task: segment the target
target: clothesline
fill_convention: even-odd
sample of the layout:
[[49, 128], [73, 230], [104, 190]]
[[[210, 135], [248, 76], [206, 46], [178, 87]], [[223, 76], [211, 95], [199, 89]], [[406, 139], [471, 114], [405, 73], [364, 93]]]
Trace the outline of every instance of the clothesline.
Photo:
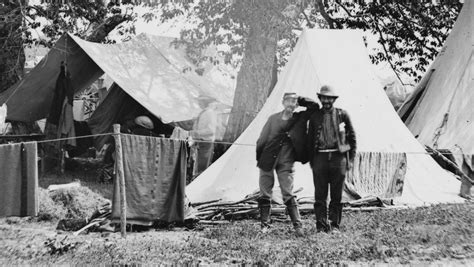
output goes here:
[[[189, 143], [189, 142], [196, 143], [208, 143], [228, 145], [248, 146], [252, 147], [256, 147], [256, 144], [251, 144], [231, 142], [221, 141], [212, 141], [198, 140], [192, 139], [192, 141], [188, 139], [179, 139], [175, 138], [150, 136], [148, 137], [171, 140], [176, 141], [183, 141]], [[102, 134], [96, 134], [80, 136], [60, 138], [55, 139], [51, 139], [36, 141], [32, 141], [30, 142], [45, 143], [56, 142], [69, 140], [76, 139], [96, 137], [105, 136], [113, 136], [117, 133], [104, 133]], [[384, 153], [394, 153], [417, 154], [424, 154], [431, 155], [435, 154], [452, 155], [470, 155], [474, 153], [459, 153], [437, 152], [430, 152], [424, 151], [426, 152], [412, 151], [406, 151], [404, 152], [381, 152]], [[19, 142], [15, 143], [8, 143], [13, 144], [28, 143], [29, 142]], [[120, 135], [130, 135], [132, 134], [120, 133]], [[369, 151], [363, 151], [366, 152], [371, 152]]]

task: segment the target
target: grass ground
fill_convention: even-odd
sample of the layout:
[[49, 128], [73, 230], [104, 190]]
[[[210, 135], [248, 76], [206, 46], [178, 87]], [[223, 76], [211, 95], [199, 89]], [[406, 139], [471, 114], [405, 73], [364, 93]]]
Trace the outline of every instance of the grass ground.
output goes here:
[[4, 219], [0, 220], [0, 264], [59, 264], [63, 263], [82, 264], [130, 264], [137, 263], [160, 264], [292, 264], [331, 263], [366, 264], [438, 264], [470, 265], [474, 264], [473, 213], [474, 204], [469, 203], [460, 205], [442, 205], [404, 210], [384, 210], [373, 212], [344, 212], [344, 225], [340, 234], [316, 233], [312, 216], [304, 216], [304, 229], [306, 234], [305, 238], [295, 238], [289, 222], [274, 222], [271, 232], [262, 235], [257, 221], [252, 220], [236, 221], [227, 225], [211, 226], [204, 226], [199, 230], [189, 231], [181, 228], [137, 233], [129, 233], [125, 240], [118, 233], [108, 234], [93, 233], [75, 237], [68, 233], [55, 233], [53, 224], [44, 223], [40, 225], [23, 220]]
[[[203, 225], [192, 231], [181, 228], [134, 233], [129, 233], [125, 240], [117, 233], [105, 234], [93, 233], [77, 236], [55, 230], [57, 221], [39, 221], [35, 219], [6, 218], [0, 219], [0, 265], [25, 264], [130, 264], [138, 263], [157, 264], [256, 264], [260, 265], [283, 264], [336, 263], [360, 265], [374, 264], [457, 265], [474, 266], [473, 219], [474, 202], [454, 205], [439, 205], [414, 209], [398, 210], [382, 210], [371, 212], [344, 212], [342, 230], [340, 234], [316, 233], [313, 217], [308, 215], [303, 218], [305, 238], [294, 237], [290, 222], [275, 222], [270, 233], [261, 234], [258, 222], [254, 220], [235, 221], [225, 225], [209, 226]], [[52, 173], [47, 174], [40, 178], [40, 186], [45, 188], [51, 184], [65, 183], [80, 180], [82, 185], [109, 199], [112, 197], [112, 184], [104, 184], [98, 183], [96, 168], [89, 163], [70, 166], [70, 171], [63, 176]]]

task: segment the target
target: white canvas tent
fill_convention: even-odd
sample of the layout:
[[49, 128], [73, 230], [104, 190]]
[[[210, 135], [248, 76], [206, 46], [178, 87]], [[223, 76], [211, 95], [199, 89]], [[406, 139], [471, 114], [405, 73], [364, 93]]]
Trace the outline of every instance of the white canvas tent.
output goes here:
[[[456, 178], [437, 165], [416, 140], [397, 115], [378, 80], [371, 71], [369, 58], [360, 32], [351, 30], [307, 30], [302, 33], [296, 46], [272, 93], [258, 115], [227, 152], [187, 187], [187, 195], [192, 202], [198, 202], [219, 199], [231, 201], [241, 199], [258, 189], [258, 173], [255, 156], [255, 143], [265, 122], [270, 115], [282, 109], [281, 100], [284, 92], [295, 92], [300, 95], [315, 98], [317, 90], [324, 84], [331, 84], [338, 89], [340, 96], [335, 105], [347, 109], [351, 116], [357, 135], [359, 152], [378, 152], [406, 154], [406, 162], [401, 164], [406, 171], [402, 195], [396, 201], [412, 205], [420, 205], [433, 203], [463, 201], [457, 195], [459, 183]], [[310, 166], [296, 164], [295, 189], [302, 187], [302, 191], [298, 193], [298, 197], [312, 197], [314, 192]], [[373, 184], [383, 182], [381, 176], [365, 177], [366, 183]], [[364, 163], [361, 159], [358, 168], [363, 167]], [[384, 163], [374, 164], [377, 169]], [[373, 192], [364, 192], [367, 196]], [[274, 192], [279, 190], [276, 186]]]
[[420, 83], [417, 88], [398, 111], [407, 126], [422, 144], [428, 145], [436, 149], [448, 149], [453, 153], [459, 166], [463, 163], [463, 155], [474, 172], [474, 163], [471, 156], [474, 152], [474, 43], [474, 4], [472, 0], [466, 0], [456, 22], [441, 51]]

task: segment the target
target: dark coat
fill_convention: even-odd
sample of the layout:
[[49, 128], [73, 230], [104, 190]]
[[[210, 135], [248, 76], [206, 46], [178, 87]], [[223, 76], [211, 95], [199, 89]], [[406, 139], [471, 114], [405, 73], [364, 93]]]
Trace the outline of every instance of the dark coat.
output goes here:
[[278, 119], [283, 115], [281, 111], [270, 116], [267, 122], [263, 128], [257, 143], [256, 153], [257, 157], [257, 166], [263, 170], [268, 171], [272, 169], [275, 163], [277, 157], [285, 140], [285, 139], [290, 141], [295, 151], [295, 160], [304, 163], [308, 162], [307, 151], [305, 147], [307, 128], [307, 122], [313, 112], [319, 109], [319, 105], [311, 99], [299, 97], [298, 100], [298, 104], [303, 107], [307, 107], [305, 111], [294, 113], [292, 118], [289, 121], [290, 129], [284, 132], [278, 133], [275, 137], [270, 140], [270, 131], [272, 122]]
[[66, 70], [65, 66], [61, 64], [60, 68], [60, 72], [56, 81], [56, 85], [52, 102], [50, 110], [48, 117], [48, 122], [58, 126], [62, 111], [64, 99], [67, 98], [68, 103], [73, 106], [74, 91], [71, 84], [71, 79], [69, 74]]
[[[339, 135], [338, 138], [338, 148], [341, 153], [348, 153], [349, 160], [353, 161], [355, 156], [357, 147], [356, 136], [350, 117], [346, 111], [338, 108], [334, 108], [335, 116], [336, 120], [334, 126]], [[318, 110], [312, 114], [309, 120], [308, 132], [307, 139], [307, 153], [310, 159], [315, 155], [319, 148], [319, 140], [322, 129], [323, 118], [323, 114], [324, 114], [322, 110]], [[339, 126], [341, 123], [345, 123], [345, 135], [341, 135], [341, 133], [339, 130]]]

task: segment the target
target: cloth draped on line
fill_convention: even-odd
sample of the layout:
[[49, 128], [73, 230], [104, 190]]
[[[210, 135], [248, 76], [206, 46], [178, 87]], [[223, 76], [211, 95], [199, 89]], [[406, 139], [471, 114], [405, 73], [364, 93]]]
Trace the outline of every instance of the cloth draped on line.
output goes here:
[[50, 111], [48, 117], [48, 122], [53, 124], [58, 125], [59, 123], [65, 100], [72, 106], [73, 104], [74, 91], [71, 84], [71, 78], [64, 65], [60, 65], [60, 72], [56, 81], [54, 96], [51, 105]]
[[178, 139], [183, 140], [187, 139], [190, 135], [189, 131], [187, 131], [183, 129], [180, 127], [176, 126], [173, 130], [172, 135], [171, 133], [170, 139]]
[[6, 125], [5, 126], [6, 121], [7, 111], [7, 106], [8, 105], [4, 104], [0, 106], [0, 135], [5, 133], [5, 129]]
[[[59, 121], [58, 128], [58, 138], [65, 138], [75, 137], [76, 135], [73, 114], [73, 107], [65, 98], [63, 105], [63, 107]], [[76, 146], [77, 145], [76, 140], [77, 139], [68, 139], [65, 143], [72, 146]]]
[[[184, 222], [185, 205], [186, 161], [186, 145], [184, 141], [179, 141], [154, 137], [131, 135], [121, 135], [122, 145], [126, 198], [126, 212], [127, 222], [133, 224], [146, 225], [151, 226], [155, 221], [174, 222]], [[120, 219], [120, 198], [118, 181], [115, 178], [112, 214], [112, 218], [115, 222]]]
[[0, 145], [0, 181], [2, 185], [0, 188], [0, 216], [36, 216], [39, 210], [38, 195], [38, 180], [37, 157], [37, 142], [29, 142], [27, 143]]
[[[73, 105], [74, 91], [71, 82], [71, 78], [64, 65], [61, 65], [59, 74], [56, 83], [55, 91], [47, 121], [45, 132], [47, 137], [53, 139], [53, 138], [74, 137], [76, 136], [75, 132], [73, 110]], [[69, 139], [64, 143], [72, 146], [76, 146], [76, 139]], [[58, 147], [60, 143], [56, 143], [52, 146]]]

